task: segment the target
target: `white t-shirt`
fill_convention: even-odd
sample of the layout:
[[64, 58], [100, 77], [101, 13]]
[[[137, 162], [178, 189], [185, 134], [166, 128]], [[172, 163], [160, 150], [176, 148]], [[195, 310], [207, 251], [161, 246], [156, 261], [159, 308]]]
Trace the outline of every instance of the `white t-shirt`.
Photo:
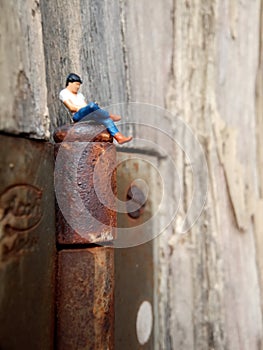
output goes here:
[[83, 94], [79, 92], [76, 94], [75, 94], [71, 92], [66, 88], [62, 90], [61, 89], [59, 96], [60, 100], [63, 102], [67, 100], [68, 100], [74, 104], [78, 106], [82, 106], [86, 104], [85, 98]]

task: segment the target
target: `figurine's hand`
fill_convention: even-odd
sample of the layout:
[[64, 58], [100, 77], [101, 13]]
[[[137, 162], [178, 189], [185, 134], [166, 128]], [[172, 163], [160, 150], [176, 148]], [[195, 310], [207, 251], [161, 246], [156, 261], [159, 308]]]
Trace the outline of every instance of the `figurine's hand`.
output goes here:
[[82, 108], [86, 106], [86, 104], [84, 104], [80, 106], [77, 106], [77, 111], [78, 111]]

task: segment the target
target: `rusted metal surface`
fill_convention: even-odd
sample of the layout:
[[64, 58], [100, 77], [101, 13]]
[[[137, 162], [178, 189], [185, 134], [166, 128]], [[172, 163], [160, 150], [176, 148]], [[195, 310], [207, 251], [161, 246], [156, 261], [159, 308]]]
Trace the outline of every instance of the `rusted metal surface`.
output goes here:
[[54, 286], [55, 240], [54, 196], [53, 187], [53, 147], [49, 144], [42, 142], [37, 142], [15, 137], [0, 135], [0, 142], [0, 279], [0, 349], [53, 349], [54, 319]]
[[[57, 350], [64, 350], [79, 349], [110, 350], [114, 348], [114, 255], [113, 249], [102, 247], [86, 248], [85, 244], [111, 241], [115, 238], [116, 224], [116, 211], [115, 207], [116, 185], [116, 150], [111, 137], [101, 126], [84, 123], [78, 123], [73, 126], [62, 127], [56, 131], [54, 137], [59, 143], [55, 145], [56, 166], [55, 177], [57, 204], [57, 215], [56, 226], [58, 246], [65, 248], [58, 252], [57, 287], [57, 323], [56, 346]], [[68, 244], [71, 249], [65, 249]], [[81, 244], [83, 248], [79, 250]]]
[[[139, 349], [152, 350], [154, 347], [154, 307], [154, 240], [149, 240], [155, 230], [154, 225], [150, 223], [151, 216], [154, 214], [155, 193], [158, 189], [156, 185], [157, 175], [152, 165], [157, 160], [153, 157], [148, 157], [144, 155], [131, 154], [119, 152], [117, 155], [119, 165], [117, 169], [117, 182], [118, 198], [122, 201], [127, 201], [127, 213], [118, 213], [118, 227], [123, 228], [132, 228], [132, 232], [123, 233], [123, 238], [118, 233], [118, 239], [120, 243], [124, 248], [115, 250], [115, 350], [130, 350]], [[141, 316], [145, 327], [140, 327], [139, 315], [141, 315], [139, 311], [141, 306], [146, 302], [151, 306], [153, 321], [147, 313]], [[149, 194], [146, 196], [142, 186], [140, 189], [140, 181], [136, 186], [136, 179], [144, 180], [149, 187]], [[140, 335], [146, 340], [140, 343]], [[144, 222], [148, 222], [147, 227], [143, 226]], [[141, 237], [144, 244], [139, 244]], [[145, 244], [146, 238], [150, 241]]]
[[[156, 200], [155, 195], [158, 190], [157, 185], [158, 173], [152, 163], [155, 159], [155, 157], [138, 154], [131, 154], [124, 152], [118, 152], [117, 155], [118, 162], [117, 173], [117, 190], [119, 202], [118, 203], [120, 206], [118, 210], [118, 234], [114, 242], [115, 247], [127, 247], [142, 244], [152, 239], [156, 236], [156, 232], [152, 228], [155, 223], [154, 220], [154, 206], [157, 201]], [[126, 211], [122, 211], [122, 202], [126, 203], [125, 207]]]
[[104, 126], [97, 124], [89, 122], [80, 122], [75, 124], [67, 124], [61, 126], [55, 130], [53, 135], [55, 142], [59, 143], [64, 141], [71, 142], [77, 141], [84, 142], [113, 142], [113, 138], [107, 131]]
[[[116, 185], [116, 173], [115, 169], [116, 159], [116, 150], [113, 144], [106, 142], [89, 142], [85, 143], [84, 150], [80, 157], [78, 150], [76, 152], [75, 142], [63, 142], [60, 146], [56, 144], [55, 148], [60, 147], [60, 151], [63, 151], [63, 156], [66, 160], [62, 168], [56, 172], [57, 181], [59, 181], [62, 189], [65, 188], [62, 206], [57, 206], [57, 221], [56, 219], [57, 241], [60, 244], [80, 244], [110, 241], [115, 237], [117, 216], [114, 209], [115, 205]], [[83, 211], [91, 217], [82, 219], [80, 215]], [[103, 195], [104, 200], [108, 201], [107, 205], [104, 204], [97, 194]], [[77, 176], [72, 180], [65, 174], [73, 174]], [[61, 212], [63, 205], [66, 205], [67, 214]], [[75, 167], [75, 160], [79, 158], [77, 170]], [[93, 184], [96, 179], [96, 188]], [[93, 173], [96, 166], [96, 174]], [[76, 196], [79, 200], [74, 200]]]
[[150, 350], [154, 349], [154, 337], [153, 324], [147, 324], [148, 320], [145, 321], [149, 330], [147, 342], [144, 344], [139, 344], [138, 337], [136, 330], [136, 323], [140, 306], [145, 301], [149, 302], [154, 310], [154, 296], [153, 257], [153, 241], [148, 242], [148, 243], [131, 248], [117, 249], [115, 253], [115, 263], [116, 267], [115, 272], [116, 289], [115, 294], [115, 315], [115, 350], [130, 350], [139, 349]]
[[57, 302], [57, 338], [56, 345], [58, 350], [71, 350], [75, 349], [88, 350], [113, 350], [114, 337], [113, 333], [114, 323], [114, 257], [112, 248], [97, 247], [85, 249], [63, 250], [58, 253], [58, 272], [57, 277], [58, 281]]
[[[60, 244], [83, 244], [110, 241], [115, 238], [116, 230], [116, 224], [117, 218], [115, 209], [116, 183], [116, 173], [115, 169], [116, 159], [116, 147], [111, 143], [112, 139], [104, 127], [100, 125], [83, 122], [58, 128], [54, 135], [55, 139], [63, 142], [55, 144], [55, 155], [62, 154], [63, 160], [61, 170], [59, 167], [55, 173], [56, 179], [60, 185], [61, 190], [56, 192], [57, 198], [63, 191], [63, 201], [58, 201], [56, 226], [57, 224], [57, 242]], [[79, 216], [83, 211], [89, 215], [88, 219]], [[104, 142], [87, 142], [90, 140], [100, 140]], [[106, 204], [101, 200], [101, 196], [106, 199]], [[79, 143], [81, 146], [81, 152], [78, 146]], [[73, 180], [72, 174], [76, 174]], [[96, 181], [96, 189], [93, 182]], [[66, 209], [62, 210], [65, 204]]]

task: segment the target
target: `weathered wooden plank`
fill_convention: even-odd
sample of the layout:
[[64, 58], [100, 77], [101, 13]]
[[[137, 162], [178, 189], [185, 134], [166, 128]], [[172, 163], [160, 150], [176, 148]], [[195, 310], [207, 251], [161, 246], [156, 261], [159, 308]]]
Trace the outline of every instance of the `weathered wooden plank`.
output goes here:
[[51, 131], [57, 126], [69, 121], [69, 116], [62, 105], [58, 98], [59, 91], [65, 86], [66, 77], [71, 71], [81, 75], [83, 82], [81, 89], [88, 101], [98, 101], [101, 106], [107, 106], [111, 104], [126, 101], [125, 70], [123, 58], [120, 6], [118, 1], [99, 1], [95, 0], [67, 2], [59, 0], [48, 0], [40, 3], [43, 21], [43, 29], [47, 77], [48, 99], [48, 104], [51, 117]]
[[[202, 143], [207, 155], [210, 186], [205, 211], [189, 234], [178, 238], [176, 231], [184, 217], [191, 198], [193, 187], [191, 167], [184, 153], [175, 149], [177, 170], [183, 180], [182, 193], [182, 203], [176, 220], [159, 240], [159, 286], [160, 290], [158, 319], [160, 328], [157, 348], [164, 349], [182, 348], [189, 349], [258, 349], [262, 336], [262, 317], [260, 313], [260, 294], [256, 261], [261, 268], [260, 212], [262, 195], [262, 172], [256, 168], [262, 163], [261, 148], [262, 130], [261, 125], [262, 85], [260, 75], [262, 71], [262, 55], [259, 51], [259, 35], [262, 24], [259, 19], [261, 1], [182, 1], [142, 2], [126, 1], [114, 2], [102, 1], [50, 1], [41, 1], [43, 24], [49, 107], [52, 117], [52, 128], [68, 119], [58, 99], [58, 92], [63, 87], [66, 76], [71, 70], [81, 74], [84, 79], [82, 90], [88, 99], [96, 99], [105, 104], [134, 100], [164, 106], [175, 115], [179, 111], [186, 122], [190, 124]], [[32, 98], [27, 94], [29, 82], [34, 85], [35, 92], [42, 76], [34, 71], [33, 56], [28, 58], [28, 51], [36, 47], [32, 44], [20, 51], [23, 41], [19, 42], [18, 28], [26, 39], [25, 23], [30, 23], [29, 29], [35, 28], [39, 36], [37, 21], [32, 23], [30, 18], [22, 23], [17, 19], [39, 14], [31, 5], [27, 7], [4, 1], [3, 5], [9, 15], [2, 23], [17, 40], [4, 39], [4, 56], [9, 45], [8, 63], [0, 63], [1, 72], [8, 83], [8, 95], [16, 89], [16, 81], [20, 82], [16, 98], [22, 100], [23, 111], [17, 110], [13, 115], [23, 115], [21, 127], [6, 105], [1, 113], [1, 129], [10, 132], [25, 132], [36, 137], [45, 137], [46, 133], [35, 124], [42, 118], [28, 119], [36, 116]], [[178, 194], [167, 163], [163, 160], [159, 166], [166, 171], [165, 181], [171, 185], [170, 202], [178, 200]], [[174, 117], [168, 116], [164, 121], [173, 128], [175, 138], [183, 138], [182, 130], [177, 130]], [[146, 119], [144, 109], [141, 113], [128, 116], [137, 122]], [[205, 190], [204, 182], [200, 182], [199, 194]], [[185, 139], [185, 144], [191, 149], [191, 140]], [[15, 80], [9, 80], [10, 65], [12, 68], [11, 75]], [[151, 139], [156, 140], [158, 135], [154, 132]], [[157, 118], [156, 125], [164, 127]], [[255, 229], [250, 217], [254, 215]], [[258, 116], [257, 121], [255, 114], [256, 105]], [[18, 69], [21, 60], [24, 66]], [[167, 203], [167, 214], [171, 206]], [[193, 156], [198, 155], [193, 148]], [[256, 231], [257, 241], [253, 238]], [[31, 63], [32, 73], [28, 68]]]
[[[174, 14], [174, 41], [173, 68], [168, 97], [168, 107], [175, 111], [179, 109], [202, 143], [207, 156], [210, 183], [207, 203], [201, 216], [188, 234], [181, 238], [169, 230], [160, 238], [160, 277], [166, 280], [161, 282], [161, 331], [160, 348], [205, 349], [257, 349], [262, 347], [262, 321], [260, 291], [257, 260], [262, 267], [261, 259], [257, 259], [255, 244], [261, 244], [261, 239], [255, 240], [255, 234], [260, 225], [259, 210], [255, 210], [258, 204], [256, 143], [254, 138], [256, 118], [255, 107], [255, 86], [259, 51], [260, 15], [260, 1], [242, 3], [238, 1], [203, 1], [196, 3], [184, 1], [175, 3]], [[179, 172], [184, 169], [183, 202], [186, 208], [192, 200], [192, 173], [184, 158], [177, 161]], [[179, 223], [186, 210], [181, 207], [177, 220]], [[254, 226], [251, 216], [257, 217]], [[199, 191], [205, 190], [200, 183]], [[168, 304], [168, 312], [163, 309]], [[163, 326], [169, 327], [167, 332]], [[192, 155], [196, 154], [193, 148]]]
[[0, 85], [0, 102], [1, 106], [0, 119], [0, 131], [15, 134], [21, 134], [40, 139], [48, 139], [50, 135], [49, 130], [49, 121], [47, 105], [46, 79], [42, 33], [41, 15], [38, 1], [28, 0], [26, 2], [3, 0], [1, 3], [1, 20], [0, 29], [1, 33], [0, 58], [0, 73], [2, 82], [6, 82]]

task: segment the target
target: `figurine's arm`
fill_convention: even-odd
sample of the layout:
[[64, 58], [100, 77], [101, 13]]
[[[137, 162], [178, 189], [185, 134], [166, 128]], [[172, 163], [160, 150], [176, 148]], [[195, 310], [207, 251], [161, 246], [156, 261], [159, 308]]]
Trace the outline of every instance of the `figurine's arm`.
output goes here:
[[70, 112], [74, 113], [77, 112], [77, 111], [87, 105], [85, 104], [84, 104], [81, 106], [75, 105], [75, 104], [70, 101], [72, 100], [66, 100], [62, 102], [64, 103], [64, 104], [70, 111]]

